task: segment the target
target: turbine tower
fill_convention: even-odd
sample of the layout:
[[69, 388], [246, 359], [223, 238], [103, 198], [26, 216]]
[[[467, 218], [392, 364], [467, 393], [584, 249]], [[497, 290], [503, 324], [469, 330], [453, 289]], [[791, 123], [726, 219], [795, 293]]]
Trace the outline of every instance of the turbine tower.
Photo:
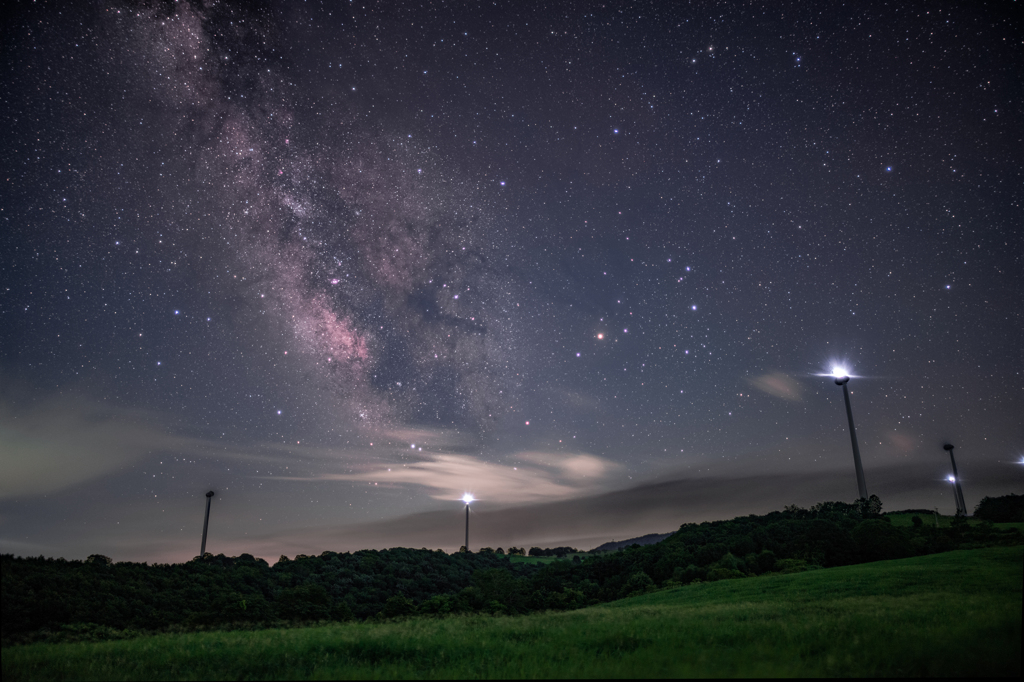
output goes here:
[[466, 506], [465, 513], [466, 511], [465, 536], [465, 551], [469, 553], [469, 546], [468, 542], [469, 534], [469, 505], [474, 499], [472, 495], [466, 492], [462, 499]]
[[850, 378], [846, 371], [841, 367], [833, 367], [833, 376], [836, 384], [842, 386], [843, 390], [851, 440], [856, 473], [859, 493], [861, 499], [868, 500], [868, 493], [860, 456], [859, 447], [856, 435], [852, 413], [851, 403], [847, 384]]
[[954, 445], [948, 442], [943, 445], [943, 449], [949, 452], [953, 471], [953, 475], [954, 493], [958, 514], [967, 515], [967, 508], [963, 497], [961, 485], [953, 453]]
[[205, 555], [209, 517], [210, 513], [211, 500], [214, 495], [214, 491], [210, 491], [206, 493], [206, 509], [204, 522], [200, 558], [201, 558]]

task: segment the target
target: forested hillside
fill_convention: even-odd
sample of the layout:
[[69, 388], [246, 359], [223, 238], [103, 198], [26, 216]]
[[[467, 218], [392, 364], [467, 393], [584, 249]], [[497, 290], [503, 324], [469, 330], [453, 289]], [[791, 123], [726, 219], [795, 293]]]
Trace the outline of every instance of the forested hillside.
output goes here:
[[995, 498], [989, 497], [984, 497], [975, 508], [974, 517], [994, 522], [1024, 522], [1024, 495], [1012, 494]]
[[127, 636], [136, 631], [222, 627], [255, 627], [313, 621], [400, 617], [415, 614], [440, 615], [478, 611], [517, 614], [549, 609], [571, 609], [645, 592], [660, 586], [746, 577], [772, 572], [793, 572], [982, 546], [1020, 544], [1024, 540], [1017, 529], [997, 529], [988, 521], [976, 526], [958, 518], [949, 528], [937, 528], [915, 517], [912, 527], [895, 527], [882, 515], [876, 498], [868, 506], [833, 502], [725, 521], [687, 524], [661, 543], [544, 564], [512, 563], [507, 556], [491, 552], [447, 554], [441, 551], [404, 549], [370, 550], [283, 559], [274, 565], [245, 554], [236, 558], [209, 555], [176, 566], [118, 562], [95, 556], [86, 561], [2, 556], [2, 637], [5, 645], [21, 641]]

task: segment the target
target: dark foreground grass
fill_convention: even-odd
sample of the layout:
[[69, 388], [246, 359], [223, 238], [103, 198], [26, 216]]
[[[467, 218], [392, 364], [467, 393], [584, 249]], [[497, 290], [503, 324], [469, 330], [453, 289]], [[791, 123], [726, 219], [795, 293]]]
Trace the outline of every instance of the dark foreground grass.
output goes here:
[[800, 676], [1021, 676], [1022, 592], [1024, 553], [1020, 547], [958, 551], [904, 560], [678, 587], [579, 611], [516, 617], [475, 616], [295, 629], [154, 636], [125, 641], [81, 644], [36, 644], [5, 648], [1, 660], [4, 681], [28, 679], [231, 679], [637, 677]]

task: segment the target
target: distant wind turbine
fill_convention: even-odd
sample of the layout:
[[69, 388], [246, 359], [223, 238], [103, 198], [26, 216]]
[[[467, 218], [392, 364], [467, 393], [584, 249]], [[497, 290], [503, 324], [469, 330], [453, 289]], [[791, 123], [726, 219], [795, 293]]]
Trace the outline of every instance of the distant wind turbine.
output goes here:
[[210, 491], [206, 493], [207, 502], [206, 500], [206, 507], [202, 538], [200, 557], [201, 558], [205, 555], [206, 551], [207, 535], [211, 501], [215, 491]]

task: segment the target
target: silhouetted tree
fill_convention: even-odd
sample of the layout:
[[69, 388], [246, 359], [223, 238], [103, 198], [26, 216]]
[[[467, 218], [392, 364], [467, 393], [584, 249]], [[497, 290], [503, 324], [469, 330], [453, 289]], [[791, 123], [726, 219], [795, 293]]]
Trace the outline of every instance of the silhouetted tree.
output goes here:
[[1024, 521], [1024, 495], [1009, 494], [1001, 497], [984, 497], [974, 509], [974, 517], [994, 522], [1019, 522]]
[[882, 510], [882, 503], [880, 499], [877, 495], [871, 495], [867, 500], [862, 499], [858, 501], [862, 518], [867, 519], [880, 517]]

